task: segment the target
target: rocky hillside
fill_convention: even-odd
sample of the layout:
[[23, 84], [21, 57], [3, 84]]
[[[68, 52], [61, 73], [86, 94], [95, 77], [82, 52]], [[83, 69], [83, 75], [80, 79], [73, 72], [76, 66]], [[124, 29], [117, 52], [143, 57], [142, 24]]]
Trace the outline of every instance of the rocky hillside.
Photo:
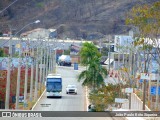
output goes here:
[[[11, 30], [13, 33], [21, 29], [25, 25], [29, 23], [38, 19], [41, 21], [40, 24], [28, 26], [25, 30], [30, 30], [38, 27], [45, 28], [53, 28], [57, 29], [59, 39], [60, 38], [89, 39], [95, 39], [110, 34], [119, 34], [124, 33], [131, 28], [121, 26], [125, 24], [125, 20], [126, 14], [133, 6], [137, 5], [146, 4], [150, 4], [159, 0], [19, 0], [10, 7], [2, 13], [0, 15], [0, 32], [7, 32]], [[7, 6], [13, 2], [13, 0], [0, 0], [0, 10], [4, 9]]]

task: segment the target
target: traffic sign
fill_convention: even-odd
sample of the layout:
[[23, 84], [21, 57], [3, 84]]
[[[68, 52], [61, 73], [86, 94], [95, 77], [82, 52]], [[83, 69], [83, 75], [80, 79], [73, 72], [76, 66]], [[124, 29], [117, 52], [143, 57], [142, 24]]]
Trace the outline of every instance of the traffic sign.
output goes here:
[[[150, 91], [151, 96], [152, 95], [156, 95], [156, 88], [158, 87], [154, 86], [151, 86]], [[160, 95], [160, 87], [159, 85], [158, 91], [158, 95]]]
[[140, 79], [155, 80], [159, 79], [159, 74], [152, 73], [148, 74], [150, 73], [141, 73], [141, 75]]
[[125, 103], [130, 101], [128, 99], [120, 98], [115, 98], [115, 102], [118, 103]]
[[145, 79], [149, 80], [150, 78], [149, 74], [145, 73], [141, 73], [141, 79]]
[[125, 93], [133, 93], [133, 88], [125, 88]]

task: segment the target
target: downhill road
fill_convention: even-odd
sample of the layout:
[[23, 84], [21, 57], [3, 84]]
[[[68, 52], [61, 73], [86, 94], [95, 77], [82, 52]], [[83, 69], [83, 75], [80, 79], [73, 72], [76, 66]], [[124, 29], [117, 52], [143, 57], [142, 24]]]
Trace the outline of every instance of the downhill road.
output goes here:
[[[62, 98], [47, 98], [45, 92], [44, 94], [34, 109], [34, 110], [49, 111], [86, 111], [85, 104], [85, 90], [81, 85], [81, 83], [77, 82], [77, 80], [76, 76], [78, 75], [78, 71], [71, 69], [73, 67], [60, 67], [57, 69], [57, 73], [62, 75]], [[75, 84], [77, 87], [77, 91], [78, 89], [77, 95], [73, 94], [66, 94], [66, 88], [68, 84]]]

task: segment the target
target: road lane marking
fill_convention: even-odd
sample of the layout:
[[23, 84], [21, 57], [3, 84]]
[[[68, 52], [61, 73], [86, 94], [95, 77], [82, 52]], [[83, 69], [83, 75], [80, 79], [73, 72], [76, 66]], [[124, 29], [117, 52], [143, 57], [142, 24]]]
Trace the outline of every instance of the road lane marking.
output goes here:
[[37, 104], [44, 94], [46, 90], [47, 89], [45, 89], [39, 98], [34, 105], [31, 110], [33, 110]]

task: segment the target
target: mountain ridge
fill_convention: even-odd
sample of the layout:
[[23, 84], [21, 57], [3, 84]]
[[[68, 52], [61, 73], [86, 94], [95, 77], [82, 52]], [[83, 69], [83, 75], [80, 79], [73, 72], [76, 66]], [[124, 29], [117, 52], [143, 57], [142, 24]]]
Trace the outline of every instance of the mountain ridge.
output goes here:
[[[126, 14], [133, 6], [138, 5], [146, 4], [146, 3], [150, 4], [158, 0], [121, 0], [18, 0], [15, 4], [10, 7], [2, 14], [0, 14], [0, 32], [4, 32], [14, 29], [13, 32], [17, 31], [27, 24], [38, 19], [42, 22], [39, 23], [41, 24], [28, 26], [23, 32], [29, 30], [39, 27], [49, 29], [47, 28], [52, 28], [57, 29], [58, 37], [59, 38], [85, 39], [99, 39], [105, 35], [112, 34], [123, 34], [127, 32], [130, 28], [120, 26], [125, 24], [125, 20]], [[11, 3], [12, 0], [7, 0], [3, 1], [0, 1], [0, 9], [4, 8]]]

